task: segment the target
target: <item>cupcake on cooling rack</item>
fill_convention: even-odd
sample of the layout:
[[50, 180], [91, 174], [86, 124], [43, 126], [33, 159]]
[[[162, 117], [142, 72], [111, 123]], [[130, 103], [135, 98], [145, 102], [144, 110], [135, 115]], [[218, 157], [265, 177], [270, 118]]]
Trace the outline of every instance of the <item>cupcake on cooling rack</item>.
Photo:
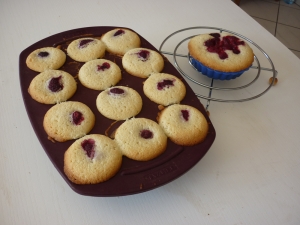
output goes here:
[[201, 34], [191, 38], [188, 44], [189, 56], [191, 64], [199, 71], [203, 74], [209, 77], [214, 79], [227, 80], [234, 79], [238, 77], [248, 70], [252, 64], [254, 59], [254, 55], [253, 51], [249, 45], [244, 41], [237, 37], [231, 34], [223, 32], [224, 33], [219, 33]]

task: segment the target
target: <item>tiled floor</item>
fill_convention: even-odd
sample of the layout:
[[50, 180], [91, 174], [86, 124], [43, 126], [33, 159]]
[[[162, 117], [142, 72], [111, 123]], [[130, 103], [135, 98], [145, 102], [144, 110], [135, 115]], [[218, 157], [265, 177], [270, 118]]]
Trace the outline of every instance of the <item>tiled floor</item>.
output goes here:
[[293, 4], [289, 5], [282, 0], [278, 1], [272, 0], [241, 0], [239, 5], [245, 12], [251, 16], [266, 29], [271, 33], [294, 53], [300, 60], [300, 0], [296, 0]]

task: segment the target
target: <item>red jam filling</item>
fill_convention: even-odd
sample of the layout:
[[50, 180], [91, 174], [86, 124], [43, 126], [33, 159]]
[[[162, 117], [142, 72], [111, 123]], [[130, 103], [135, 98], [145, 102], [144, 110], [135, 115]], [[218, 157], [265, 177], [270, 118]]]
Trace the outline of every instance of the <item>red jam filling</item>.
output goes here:
[[146, 129], [144, 131], [143, 129], [140, 133], [140, 136], [145, 139], [149, 139], [153, 138], [153, 134], [150, 130]]
[[169, 88], [170, 86], [174, 86], [174, 80], [170, 80], [166, 79], [160, 82], [158, 82], [157, 87], [158, 90], [161, 90], [165, 88], [165, 87]]
[[125, 91], [123, 89], [119, 88], [111, 88], [109, 92], [113, 94], [123, 94]]
[[85, 40], [81, 40], [79, 43], [79, 47], [82, 48], [88, 47], [86, 46], [91, 42], [95, 40], [91, 39], [83, 39]]
[[188, 121], [189, 119], [189, 117], [190, 115], [188, 110], [181, 110], [181, 114], [185, 121]]
[[60, 77], [52, 78], [49, 82], [48, 87], [50, 91], [55, 92], [61, 91], [63, 88], [63, 84], [62, 86], [61, 80], [62, 76], [58, 76]]
[[95, 154], [95, 141], [92, 139], [88, 139], [84, 140], [81, 144], [81, 145], [83, 149], [86, 153], [89, 158], [93, 159]]
[[149, 51], [145, 50], [140, 50], [140, 51], [136, 53], [141, 60], [143, 61], [147, 61], [149, 57], [150, 53]]
[[228, 58], [228, 54], [224, 51], [226, 50], [230, 50], [233, 51], [234, 54], [239, 54], [240, 52], [239, 48], [238, 47], [239, 45], [243, 45], [246, 43], [245, 42], [234, 36], [224, 36], [221, 41], [220, 36], [220, 34], [218, 33], [211, 33], [210, 35], [214, 38], [208, 39], [210, 40], [205, 41], [204, 45], [207, 47], [207, 51], [218, 54], [220, 59], [224, 59]]
[[121, 29], [118, 30], [118, 32], [117, 30], [113, 36], [119, 36], [125, 33], [125, 31]]
[[221, 36], [220, 33], [211, 33], [208, 35], [215, 37], [215, 38], [219, 38]]
[[84, 119], [83, 114], [81, 112], [77, 111], [76, 111], [72, 113], [72, 120], [75, 125], [80, 125], [81, 123]]
[[44, 51], [41, 52], [40, 53], [39, 51], [38, 56], [43, 58], [44, 57], [50, 56], [49, 55], [49, 53]]
[[97, 65], [97, 70], [100, 71], [100, 70], [103, 71], [106, 69], [109, 69], [110, 68], [110, 64], [106, 62], [105, 62], [101, 65]]

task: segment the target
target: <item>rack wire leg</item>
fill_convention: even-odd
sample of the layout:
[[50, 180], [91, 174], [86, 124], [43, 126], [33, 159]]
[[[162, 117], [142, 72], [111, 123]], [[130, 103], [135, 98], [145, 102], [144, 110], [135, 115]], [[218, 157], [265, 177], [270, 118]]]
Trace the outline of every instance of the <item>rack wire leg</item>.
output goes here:
[[209, 116], [209, 112], [208, 109], [210, 104], [210, 100], [212, 93], [213, 88], [212, 90], [214, 79], [212, 79], [211, 82], [209, 92], [209, 96], [208, 94], [209, 98], [207, 101], [206, 108], [207, 115], [208, 114]]

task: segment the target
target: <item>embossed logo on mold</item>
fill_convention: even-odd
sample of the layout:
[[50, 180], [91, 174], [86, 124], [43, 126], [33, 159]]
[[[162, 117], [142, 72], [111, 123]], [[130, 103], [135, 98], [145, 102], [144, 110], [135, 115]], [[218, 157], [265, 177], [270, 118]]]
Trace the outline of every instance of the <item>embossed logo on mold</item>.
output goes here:
[[150, 174], [145, 175], [143, 178], [146, 180], [153, 180], [170, 173], [178, 169], [177, 165], [174, 163], [172, 164], [167, 167], [162, 168], [162, 169]]

